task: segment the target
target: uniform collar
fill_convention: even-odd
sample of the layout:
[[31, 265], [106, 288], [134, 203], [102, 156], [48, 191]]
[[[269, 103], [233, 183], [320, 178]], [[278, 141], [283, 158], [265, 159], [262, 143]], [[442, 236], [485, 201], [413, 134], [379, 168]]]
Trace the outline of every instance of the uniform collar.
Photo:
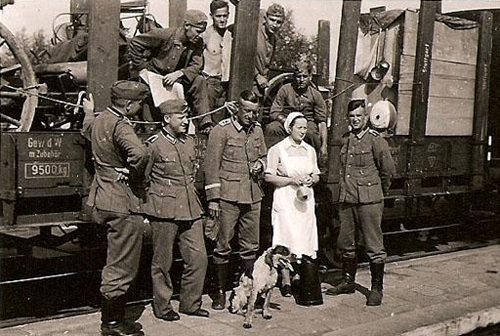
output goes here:
[[300, 149], [304, 149], [307, 150], [307, 148], [304, 141], [300, 141], [302, 142], [299, 144], [297, 144], [290, 139], [290, 136], [289, 136], [284, 139], [284, 145], [285, 149], [291, 148], [291, 147]]
[[238, 132], [240, 132], [243, 130], [247, 131], [245, 132], [250, 134], [258, 123], [254, 122], [245, 130], [243, 126], [238, 121], [234, 116], [231, 116], [230, 119], [233, 125]]
[[360, 132], [356, 134], [353, 133], [355, 137], [358, 137], [356, 138], [361, 139], [370, 129], [371, 128], [367, 127]]
[[175, 144], [179, 141], [182, 143], [184, 143], [186, 138], [185, 134], [178, 137], [177, 137], [169, 132], [163, 127], [161, 130], [161, 133], [165, 139], [169, 141], [170, 143]]
[[111, 106], [106, 109], [109, 111], [109, 112], [117, 117], [126, 121], [129, 123], [130, 123], [130, 119], [121, 113], [119, 110], [112, 106]]

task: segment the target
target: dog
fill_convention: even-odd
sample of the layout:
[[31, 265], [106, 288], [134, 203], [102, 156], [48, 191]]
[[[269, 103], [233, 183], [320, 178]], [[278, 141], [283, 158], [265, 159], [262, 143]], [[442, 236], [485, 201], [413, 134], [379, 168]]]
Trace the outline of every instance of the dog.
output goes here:
[[293, 260], [293, 256], [287, 247], [281, 245], [277, 245], [268, 249], [256, 260], [251, 277], [247, 274], [243, 273], [239, 280], [239, 285], [233, 289], [229, 300], [230, 302], [229, 311], [234, 314], [238, 313], [243, 315], [246, 306], [245, 318], [243, 327], [247, 329], [252, 327], [253, 314], [255, 303], [258, 297], [264, 296], [264, 301], [262, 313], [264, 319], [271, 319], [272, 317], [269, 312], [270, 299], [273, 287], [276, 285], [278, 277], [278, 268], [283, 267], [288, 268], [293, 271], [291, 263]]

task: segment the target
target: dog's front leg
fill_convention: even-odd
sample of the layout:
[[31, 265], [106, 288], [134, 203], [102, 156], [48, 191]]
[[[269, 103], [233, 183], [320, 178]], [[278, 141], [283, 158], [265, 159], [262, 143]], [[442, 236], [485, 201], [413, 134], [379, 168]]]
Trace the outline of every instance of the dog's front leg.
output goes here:
[[247, 329], [252, 327], [253, 313], [255, 304], [257, 297], [257, 292], [252, 289], [248, 300], [247, 309], [244, 322], [243, 327]]
[[270, 313], [270, 308], [269, 310], [270, 305], [272, 290], [273, 289], [269, 289], [266, 293], [265, 296], [265, 300], [263, 306], [262, 314], [264, 319], [271, 319], [272, 317]]

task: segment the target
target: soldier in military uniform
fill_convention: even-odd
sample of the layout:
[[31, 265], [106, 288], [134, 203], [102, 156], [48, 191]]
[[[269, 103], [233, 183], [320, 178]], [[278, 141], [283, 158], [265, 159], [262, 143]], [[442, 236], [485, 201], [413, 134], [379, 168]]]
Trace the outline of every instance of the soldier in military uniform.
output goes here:
[[104, 224], [108, 227], [107, 242], [107, 260], [102, 272], [102, 281], [100, 290], [102, 295], [101, 330], [103, 335], [144, 335], [140, 323], [130, 324], [125, 321], [126, 294], [138, 271], [143, 239], [143, 217], [140, 213], [140, 196], [144, 195], [143, 184], [144, 172], [147, 162], [147, 153], [145, 147], [135, 133], [129, 119], [141, 109], [143, 99], [148, 95], [148, 87], [142, 83], [126, 81], [118, 81], [111, 88], [111, 106], [94, 117], [93, 110], [93, 102], [91, 98], [84, 101], [86, 115], [82, 131], [86, 137], [90, 136], [95, 167], [95, 174], [88, 199], [88, 205], [92, 207], [94, 220], [100, 224]]
[[377, 306], [381, 304], [382, 300], [384, 265], [387, 254], [384, 247], [381, 227], [381, 223], [384, 206], [383, 199], [390, 186], [392, 177], [395, 173], [395, 165], [386, 140], [376, 131], [368, 127], [368, 114], [365, 108], [365, 100], [351, 100], [348, 105], [348, 117], [351, 130], [341, 138], [343, 143], [340, 154], [341, 166], [340, 192], [338, 201], [340, 202], [339, 216], [341, 224], [338, 240], [338, 246], [342, 254], [343, 272], [343, 281], [338, 285], [326, 291], [327, 295], [350, 294], [355, 292], [355, 278], [357, 266], [356, 253], [356, 231], [360, 230], [364, 239], [364, 247], [370, 261], [371, 280], [372, 286], [366, 304], [370, 306]]
[[222, 120], [210, 133], [206, 151], [205, 170], [206, 183], [205, 188], [211, 216], [220, 220], [220, 226], [214, 251], [214, 262], [216, 270], [217, 284], [217, 292], [213, 299], [212, 308], [218, 310], [224, 309], [226, 301], [225, 292], [225, 286], [229, 270], [228, 265], [231, 249], [230, 242], [234, 236], [236, 227], [238, 224], [240, 255], [243, 269], [247, 274], [251, 274], [259, 245], [259, 220], [261, 208], [262, 193], [259, 183], [259, 177], [265, 168], [266, 150], [263, 132], [259, 124], [254, 121], [259, 109], [258, 96], [249, 90], [242, 92], [238, 101], [239, 105], [230, 118]]
[[201, 308], [203, 287], [208, 262], [204, 240], [201, 217], [203, 210], [194, 185], [196, 170], [196, 158], [194, 138], [186, 134], [188, 126], [187, 114], [188, 110], [187, 103], [183, 100], [167, 100], [159, 106], [163, 119], [163, 127], [159, 133], [148, 139], [148, 151], [150, 158], [146, 171], [148, 181], [147, 199], [144, 205], [144, 212], [148, 216], [152, 230], [153, 252], [151, 271], [153, 287], [153, 310], [156, 317], [168, 321], [180, 320], [179, 314], [173, 310], [171, 303], [173, 287], [169, 272], [172, 266], [174, 242], [178, 241], [180, 253], [184, 263], [184, 268], [181, 282], [179, 311], [188, 315], [208, 317], [210, 312]]
[[[138, 72], [144, 69], [163, 75], [163, 85], [169, 87], [177, 82], [183, 85], [186, 94], [186, 98], [192, 106], [195, 116], [209, 111], [209, 103], [205, 78], [200, 74], [203, 67], [203, 41], [201, 34], [205, 31], [208, 19], [204, 13], [198, 10], [186, 10], [183, 27], [158, 28], [136, 36], [129, 41], [129, 52], [132, 68], [132, 76], [137, 76]], [[211, 116], [207, 114], [199, 123], [199, 130], [206, 132], [213, 126]]]

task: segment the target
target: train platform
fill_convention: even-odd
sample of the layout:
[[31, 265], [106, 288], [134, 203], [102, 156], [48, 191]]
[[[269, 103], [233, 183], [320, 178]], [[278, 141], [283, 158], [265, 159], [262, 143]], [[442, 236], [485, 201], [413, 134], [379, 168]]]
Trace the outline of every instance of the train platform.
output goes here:
[[[215, 311], [211, 309], [211, 299], [205, 294], [203, 306], [211, 312], [210, 318], [193, 317], [181, 314], [181, 320], [174, 322], [165, 322], [154, 318], [150, 305], [132, 305], [128, 307], [128, 314], [138, 316], [146, 335], [155, 336], [169, 335], [182, 336], [236, 336], [243, 335], [282, 336], [314, 336], [389, 336], [393, 335], [416, 336], [436, 336], [463, 335], [482, 327], [500, 323], [500, 244], [490, 246], [431, 256], [388, 264], [386, 269], [384, 299], [381, 307], [367, 307], [365, 303], [370, 281], [369, 269], [360, 268], [356, 281], [358, 290], [352, 295], [329, 296], [323, 295], [323, 305], [306, 307], [297, 305], [293, 298], [283, 298], [275, 287], [272, 299], [272, 319], [266, 320], [256, 311], [252, 329], [243, 329], [243, 316], [230, 314], [227, 310]], [[0, 329], [1, 336], [61, 336], [65, 335], [78, 336], [99, 335], [100, 312], [55, 319]], [[338, 280], [338, 272], [322, 273], [322, 289], [325, 290]], [[176, 300], [173, 307], [179, 307]]]

